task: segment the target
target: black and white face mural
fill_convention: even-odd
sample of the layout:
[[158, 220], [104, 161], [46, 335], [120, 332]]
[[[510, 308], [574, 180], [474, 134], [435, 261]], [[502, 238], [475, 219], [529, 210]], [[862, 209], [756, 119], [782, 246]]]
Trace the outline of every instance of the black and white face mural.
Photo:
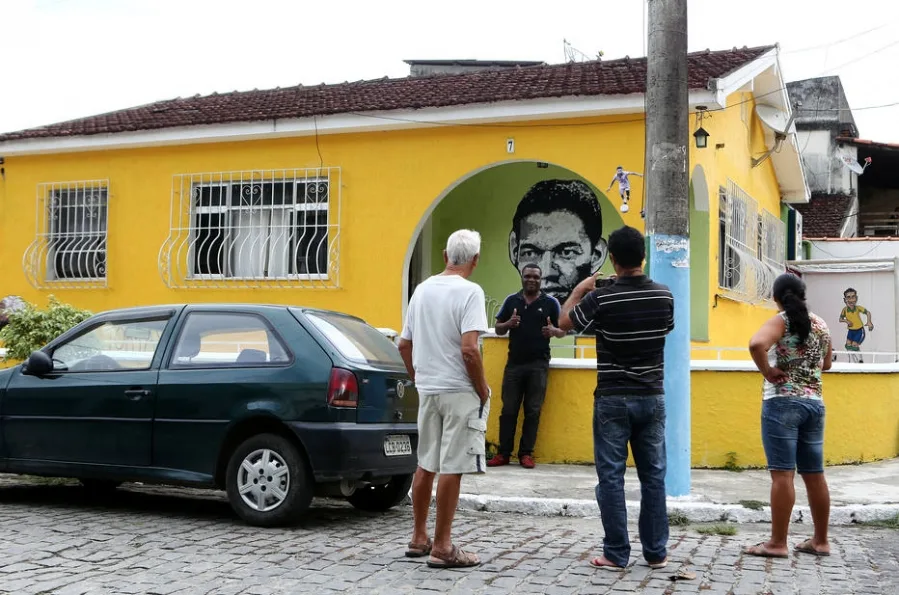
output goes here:
[[608, 253], [606, 240], [602, 238], [603, 227], [601, 210], [596, 195], [586, 183], [578, 180], [551, 179], [538, 182], [529, 189], [519, 203], [513, 217], [509, 241], [510, 260], [520, 273], [527, 264], [537, 264], [543, 272], [542, 290], [564, 303], [579, 282], [598, 271], [605, 261]]

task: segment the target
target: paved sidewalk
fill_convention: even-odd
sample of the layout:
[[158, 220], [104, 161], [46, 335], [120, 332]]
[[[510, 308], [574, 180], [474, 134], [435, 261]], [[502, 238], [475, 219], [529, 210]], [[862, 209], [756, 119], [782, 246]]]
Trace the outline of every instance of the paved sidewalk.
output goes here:
[[[460, 509], [568, 516], [597, 516], [598, 511], [595, 499], [596, 474], [592, 466], [558, 465], [543, 464], [532, 470], [523, 469], [513, 461], [512, 465], [488, 469], [487, 474], [464, 477]], [[695, 522], [716, 521], [723, 518], [736, 522], [770, 522], [770, 511], [764, 507], [769, 501], [770, 478], [766, 470], [731, 471], [696, 469], [692, 473], [692, 492], [689, 496], [669, 499], [669, 507], [679, 511]], [[899, 514], [899, 458], [876, 463], [829, 467], [826, 472], [831, 491], [833, 524], [849, 524], [860, 521], [889, 519]], [[625, 481], [626, 497], [632, 511], [636, 512], [640, 496], [639, 482], [635, 470], [629, 467]], [[805, 490], [801, 478], [796, 477], [796, 522], [809, 521]]]
[[[697, 527], [673, 527], [669, 544], [670, 567], [652, 572], [642, 561], [634, 527], [630, 528], [633, 541], [632, 564], [625, 573], [591, 569], [587, 561], [601, 551], [602, 527], [598, 520], [530, 517], [462, 511], [457, 516], [453, 534], [457, 543], [479, 554], [485, 564], [476, 569], [430, 570], [423, 561], [402, 557], [412, 523], [410, 509], [401, 507], [384, 514], [362, 513], [343, 503], [318, 502], [299, 526], [287, 529], [259, 529], [240, 523], [219, 492], [127, 485], [106, 503], [98, 503], [76, 485], [47, 486], [26, 478], [0, 477], [0, 593], [15, 595], [168, 595], [382, 594], [386, 595], [441, 593], [468, 595], [542, 594], [549, 595], [697, 595], [896, 595], [899, 591], [899, 531], [861, 527], [836, 527], [832, 533], [832, 557], [822, 558], [799, 554], [776, 560], [743, 556], [741, 547], [764, 540], [770, 527], [742, 524], [734, 536], [700, 534]], [[694, 580], [672, 582], [671, 576], [683, 567], [697, 574]], [[796, 543], [811, 533], [809, 527], [796, 527], [789, 542]]]

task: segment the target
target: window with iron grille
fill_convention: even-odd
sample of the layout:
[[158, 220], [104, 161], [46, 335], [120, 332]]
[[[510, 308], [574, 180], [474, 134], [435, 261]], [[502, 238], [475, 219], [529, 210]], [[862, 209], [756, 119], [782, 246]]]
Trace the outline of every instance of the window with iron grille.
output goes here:
[[756, 201], [732, 181], [728, 181], [727, 187], [721, 187], [719, 191], [719, 286], [724, 290], [723, 295], [742, 302], [759, 303], [770, 299], [774, 280], [784, 269], [785, 226], [777, 217], [759, 208]]
[[761, 235], [760, 242], [761, 250], [759, 256], [763, 263], [781, 272], [785, 271], [786, 247], [786, 236], [787, 232], [785, 223], [778, 217], [771, 213], [763, 210], [760, 223], [760, 231]]
[[107, 265], [107, 237], [109, 185], [107, 180], [43, 183], [37, 186], [37, 228], [35, 240], [27, 249], [23, 260], [26, 277], [37, 288], [62, 287], [89, 287], [106, 286]]
[[258, 172], [226, 172], [215, 174], [188, 174], [176, 176], [173, 194], [173, 225], [169, 238], [163, 247], [160, 264], [164, 278], [170, 286], [199, 286], [220, 281], [230, 286], [298, 286], [313, 282], [336, 287], [339, 202], [331, 195], [335, 187], [339, 193], [339, 171], [332, 168], [310, 170], [281, 170]]

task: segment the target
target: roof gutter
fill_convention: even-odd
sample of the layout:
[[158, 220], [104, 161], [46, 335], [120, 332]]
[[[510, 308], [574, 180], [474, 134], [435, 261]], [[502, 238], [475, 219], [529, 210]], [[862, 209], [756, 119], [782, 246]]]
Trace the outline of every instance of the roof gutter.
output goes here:
[[[613, 95], [522, 100], [450, 107], [350, 113], [285, 120], [265, 120], [254, 122], [241, 122], [80, 136], [25, 139], [0, 142], [0, 153], [3, 157], [203, 143], [226, 142], [321, 135], [375, 132], [433, 127], [486, 125], [491, 123], [520, 122], [527, 128], [527, 121], [540, 121], [633, 114], [642, 114], [644, 110], [644, 94]], [[698, 105], [715, 104], [713, 93], [700, 89], [690, 91], [689, 101], [691, 109]]]

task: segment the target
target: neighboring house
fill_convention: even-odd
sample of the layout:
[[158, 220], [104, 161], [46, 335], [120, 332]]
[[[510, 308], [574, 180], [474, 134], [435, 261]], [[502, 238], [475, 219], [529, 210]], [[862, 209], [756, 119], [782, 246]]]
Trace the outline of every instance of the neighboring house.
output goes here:
[[[604, 239], [622, 223], [642, 227], [643, 178], [630, 175], [630, 211], [622, 213], [618, 182], [606, 193], [617, 167], [645, 175], [644, 98], [646, 59], [625, 59], [553, 65], [411, 61], [416, 74], [457, 66], [463, 72], [180, 98], [0, 136], [0, 254], [0, 275], [6, 292], [43, 303], [48, 294], [92, 310], [171, 302], [240, 301], [300, 304], [351, 312], [378, 326], [398, 328], [414, 284], [441, 268], [441, 250], [448, 234], [459, 227], [477, 228], [483, 236], [482, 263], [475, 276], [494, 305], [519, 286], [517, 267], [540, 261], [554, 293], [563, 296], [576, 281], [598, 269], [610, 271]], [[707, 148], [687, 147], [669, 154], [687, 158], [691, 176], [691, 333], [696, 342], [715, 346], [740, 346], [770, 313], [770, 283], [786, 262], [785, 206], [810, 200], [794, 134], [785, 135], [780, 145], [754, 112], [757, 100], [788, 114], [790, 108], [775, 46], [692, 53], [689, 58], [690, 133], [701, 127], [710, 135]]]
[[863, 174], [857, 176], [857, 204], [851, 205], [846, 217], [847, 233], [842, 233], [840, 237], [899, 237], [899, 144], [886, 143], [860, 139], [852, 137], [840, 137], [836, 141], [856, 154], [857, 162], [863, 165], [868, 162]]
[[809, 204], [795, 207], [801, 213], [803, 236], [807, 238], [833, 237], [853, 237], [856, 231], [849, 215], [858, 209], [858, 176], [843, 163], [841, 156], [854, 160], [858, 157], [853, 147], [841, 145], [836, 139], [845, 137], [853, 138], [859, 135], [839, 76], [829, 76], [791, 82], [787, 86], [791, 102], [797, 114], [796, 121], [797, 134], [805, 172], [812, 195]]
[[[839, 77], [833, 76], [788, 83], [788, 89], [797, 114], [797, 129], [803, 164], [812, 194], [810, 203], [795, 207], [801, 213], [805, 249], [800, 262], [790, 263], [803, 277], [809, 286], [809, 307], [825, 319], [832, 331], [839, 361], [875, 363], [892, 363], [899, 360], [898, 311], [899, 297], [899, 240], [899, 227], [899, 146], [860, 139], [851, 110]], [[854, 300], [873, 316], [872, 331], [843, 315]]]
[[[802, 213], [803, 235], [807, 238], [851, 238], [859, 236], [899, 236], [899, 145], [859, 139], [858, 130], [839, 77], [831, 76], [792, 82], [787, 85], [791, 100], [798, 114], [796, 123], [804, 168], [812, 195], [810, 203], [796, 207]], [[860, 166], [864, 173], [857, 173]]]

